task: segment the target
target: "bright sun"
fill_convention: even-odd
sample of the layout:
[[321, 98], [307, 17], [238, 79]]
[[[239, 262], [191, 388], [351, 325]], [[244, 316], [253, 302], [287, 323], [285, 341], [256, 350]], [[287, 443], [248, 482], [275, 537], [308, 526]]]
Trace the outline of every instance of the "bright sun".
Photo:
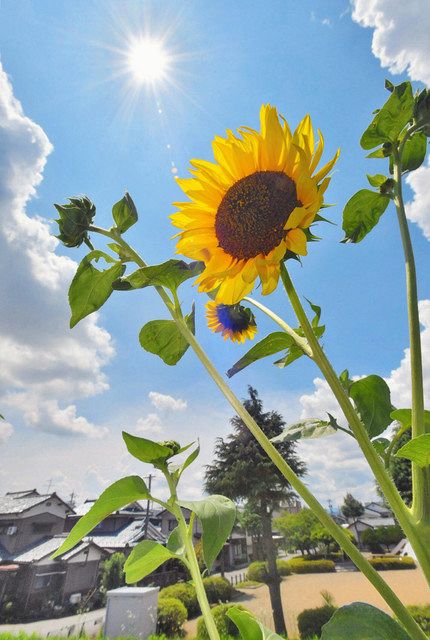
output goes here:
[[141, 38], [132, 43], [127, 54], [127, 64], [136, 81], [140, 83], [152, 83], [156, 81], [161, 80], [166, 76], [169, 64], [169, 57], [160, 40], [148, 38]]

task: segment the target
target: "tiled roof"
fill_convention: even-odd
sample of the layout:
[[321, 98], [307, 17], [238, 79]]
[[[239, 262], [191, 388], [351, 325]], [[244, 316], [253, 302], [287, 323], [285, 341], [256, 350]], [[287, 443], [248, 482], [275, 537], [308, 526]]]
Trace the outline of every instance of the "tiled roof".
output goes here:
[[48, 499], [51, 495], [26, 495], [16, 494], [14, 495], [7, 495], [0, 498], [0, 515], [16, 514], [24, 511]]
[[36, 544], [9, 558], [11, 560], [18, 563], [29, 563], [40, 560], [45, 557], [55, 552], [64, 540], [64, 536], [55, 536], [45, 540]]
[[[126, 525], [116, 532], [103, 535], [96, 535], [88, 536], [87, 540], [91, 539], [97, 546], [107, 549], [118, 549], [133, 546], [143, 538], [145, 537], [145, 519], [137, 519]], [[166, 544], [166, 539], [163, 535], [160, 530], [150, 523], [148, 523], [148, 526], [146, 539], [153, 540], [162, 544]]]
[[[97, 500], [87, 500], [83, 503], [78, 505], [74, 508], [75, 514], [73, 515], [81, 516], [85, 515], [89, 511], [96, 501]], [[116, 513], [120, 513], [131, 514], [135, 513], [139, 514], [139, 513], [144, 511], [144, 507], [137, 501], [130, 504], [131, 507], [137, 504], [138, 508], [136, 509], [132, 508], [131, 509], [126, 507], [115, 512]]]

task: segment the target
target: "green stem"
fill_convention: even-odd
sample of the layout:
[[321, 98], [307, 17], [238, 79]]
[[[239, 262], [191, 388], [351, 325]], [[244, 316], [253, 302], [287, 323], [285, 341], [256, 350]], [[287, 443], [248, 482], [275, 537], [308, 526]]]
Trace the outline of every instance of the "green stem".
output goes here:
[[324, 508], [290, 467], [225, 382], [204, 351], [184, 321], [178, 321], [179, 329], [198, 357], [216, 384], [262, 448], [278, 469], [307, 504], [317, 517], [321, 523], [330, 533], [339, 545], [371, 583], [387, 603], [413, 639], [425, 640], [426, 636], [414, 620], [395, 593], [359, 551], [341, 527], [336, 524]]
[[204, 586], [199, 566], [192, 539], [192, 526], [189, 530], [181, 509], [178, 503], [178, 498], [175, 484], [168, 471], [164, 474], [169, 485], [172, 501], [172, 511], [177, 519], [180, 536], [185, 549], [187, 563], [194, 585], [197, 597], [209, 636], [211, 640], [220, 640], [219, 633], [214, 620]]
[[[393, 156], [393, 165], [395, 185], [395, 203], [405, 259], [406, 285], [409, 332], [410, 336], [410, 353], [412, 397], [411, 426], [412, 438], [430, 432], [430, 428], [425, 424], [424, 415], [424, 402], [422, 364], [421, 342], [416, 271], [414, 254], [405, 212], [402, 189], [402, 168], [400, 155], [394, 149]], [[422, 469], [412, 462], [412, 479], [413, 495], [412, 512], [417, 522], [428, 525], [430, 524], [430, 467]]]
[[[359, 551], [342, 528], [337, 525], [319, 502], [284, 459], [244, 407], [224, 380], [204, 351], [182, 317], [173, 308], [167, 295], [169, 302], [167, 306], [180, 331], [220, 390], [268, 456], [286, 479], [302, 498], [357, 567], [366, 577], [380, 594], [414, 640], [427, 640], [427, 638], [395, 593]], [[219, 640], [218, 632], [213, 630], [214, 624], [210, 609], [206, 607], [207, 597], [202, 591], [203, 584], [194, 549], [188, 537], [185, 542], [185, 534], [186, 524], [181, 510], [178, 504], [178, 522], [187, 552], [190, 556], [190, 571], [198, 589], [199, 603], [207, 625], [212, 629], [211, 640]], [[124, 240], [120, 241], [108, 231], [103, 230], [103, 235], [112, 238], [124, 247], [130, 250], [136, 257], [136, 263], [140, 266], [146, 266], [143, 260], [128, 245]], [[173, 485], [173, 495], [176, 495], [176, 489]], [[169, 478], [169, 486], [173, 481]]]
[[416, 554], [422, 569], [430, 584], [430, 548], [416, 526], [413, 516], [404, 503], [396, 487], [387, 472], [383, 463], [372, 444], [365, 428], [358, 416], [336, 373], [321, 347], [303, 308], [284, 263], [281, 264], [281, 277], [289, 299], [313, 352], [313, 358], [326, 379], [342, 410], [350, 428], [353, 433], [371, 468], [374, 475], [389, 503], [397, 520], [408, 538]]
[[270, 309], [265, 306], [261, 303], [248, 296], [243, 299], [253, 305], [264, 313], [276, 323], [288, 334], [293, 338], [296, 343], [303, 351], [307, 355], [312, 359], [312, 352], [306, 339], [301, 336], [289, 325], [281, 318]]

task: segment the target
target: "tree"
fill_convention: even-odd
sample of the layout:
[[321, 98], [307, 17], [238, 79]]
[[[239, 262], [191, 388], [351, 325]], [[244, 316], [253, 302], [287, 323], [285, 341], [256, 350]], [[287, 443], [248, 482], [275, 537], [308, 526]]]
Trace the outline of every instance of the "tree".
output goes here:
[[400, 494], [408, 507], [412, 505], [412, 468], [411, 461], [405, 458], [398, 458], [394, 455], [398, 449], [411, 440], [411, 432], [407, 430], [399, 439], [393, 448], [393, 454], [390, 460], [389, 469], [395, 484]]
[[364, 512], [364, 506], [361, 502], [356, 499], [349, 493], [347, 493], [344, 499], [344, 502], [341, 508], [342, 513], [346, 519], [353, 518], [351, 519], [355, 520], [361, 516]]
[[316, 542], [312, 537], [312, 533], [314, 528], [319, 522], [317, 518], [310, 509], [305, 508], [295, 514], [287, 514], [276, 519], [275, 523], [284, 537], [288, 547], [295, 550], [299, 549], [303, 555], [307, 552], [308, 554], [317, 546]]
[[253, 560], [262, 560], [264, 557], [264, 553], [262, 547], [262, 531], [261, 518], [259, 514], [251, 503], [247, 502], [242, 510], [238, 512], [238, 520], [240, 527], [249, 534], [252, 538]]
[[[216, 442], [214, 462], [206, 467], [205, 487], [208, 492], [222, 494], [234, 500], [246, 500], [260, 517], [264, 552], [268, 567], [270, 596], [276, 633], [286, 635], [280, 590], [281, 580], [276, 567], [277, 550], [272, 538], [272, 513], [286, 499], [294, 495], [289, 484], [267, 456], [239, 417], [235, 416], [230, 420], [234, 432], [225, 438], [218, 438]], [[277, 411], [264, 412], [262, 403], [255, 388], [248, 387], [249, 397], [243, 402], [244, 406], [267, 436], [273, 438], [281, 433], [285, 426], [285, 421]], [[290, 442], [276, 443], [277, 449], [298, 475], [304, 475], [306, 468], [296, 454], [295, 445]]]
[[111, 555], [112, 556], [103, 562], [102, 566], [100, 582], [104, 592], [124, 585], [125, 583], [124, 569], [125, 557], [123, 553], [118, 552]]

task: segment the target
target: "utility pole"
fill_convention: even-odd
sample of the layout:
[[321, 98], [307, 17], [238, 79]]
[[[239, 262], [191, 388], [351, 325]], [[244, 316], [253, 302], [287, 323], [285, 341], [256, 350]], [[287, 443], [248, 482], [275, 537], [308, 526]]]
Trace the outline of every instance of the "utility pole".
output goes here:
[[[147, 500], [146, 513], [146, 517], [144, 527], [144, 535], [145, 539], [147, 538], [147, 534], [149, 521], [150, 505], [150, 501], [149, 496]], [[149, 474], [148, 479], [148, 493], [150, 494], [151, 490], [152, 478], [155, 477], [151, 474]]]
[[53, 483], [53, 479], [52, 478], [48, 480], [47, 485], [47, 493], [49, 494], [51, 487]]

